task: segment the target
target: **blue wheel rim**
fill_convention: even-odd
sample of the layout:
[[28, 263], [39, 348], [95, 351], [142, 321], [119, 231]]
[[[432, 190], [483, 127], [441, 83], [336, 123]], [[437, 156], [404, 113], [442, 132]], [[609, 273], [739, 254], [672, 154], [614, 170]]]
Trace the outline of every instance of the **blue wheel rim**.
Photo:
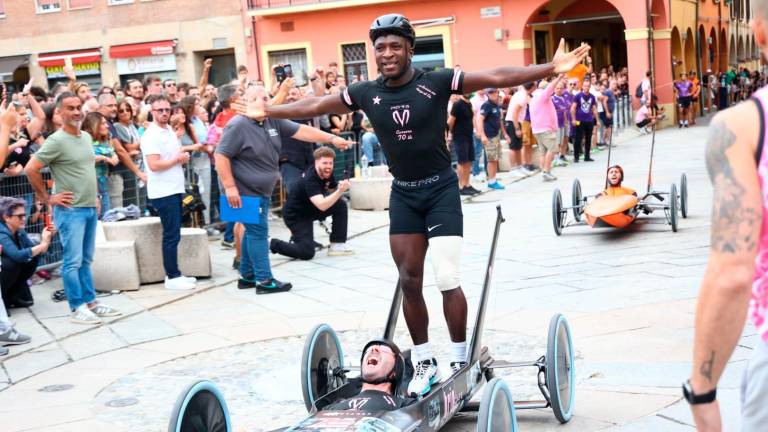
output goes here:
[[184, 400], [179, 411], [179, 415], [176, 422], [176, 430], [180, 432], [185, 411], [192, 398], [202, 391], [207, 391], [214, 395], [221, 405], [226, 421], [226, 428], [227, 432], [231, 432], [231, 423], [229, 411], [223, 396], [215, 384], [210, 381], [200, 381], [195, 384], [188, 390]]
[[[571, 334], [568, 322], [563, 316], [560, 316], [558, 320], [556, 337], [555, 340], [559, 340], [559, 335], [562, 329], [565, 331], [568, 342], [568, 352], [567, 356], [570, 367], [568, 372], [569, 388], [568, 410], [562, 414], [567, 419], [571, 419], [573, 412], [575, 389], [575, 373], [573, 363], [573, 348]], [[555, 372], [555, 391], [559, 391], [560, 385], [560, 374]], [[554, 343], [555, 359], [558, 359], [558, 351], [559, 343]]]
[[[513, 398], [508, 384], [499, 378], [493, 385], [491, 398], [489, 406], [493, 412], [496, 402], [496, 398], [499, 393], [504, 393], [506, 400], [506, 404], [510, 414], [511, 420], [511, 431], [513, 432], [517, 431], [517, 426], [516, 417]], [[489, 415], [489, 420], [486, 426], [486, 432], [492, 432], [492, 422], [493, 416]]]
[[[342, 347], [339, 338], [331, 327], [325, 323], [316, 328], [312, 335], [309, 351], [310, 354], [314, 352], [316, 343], [320, 335], [327, 333], [332, 337], [336, 346], [339, 356], [340, 363], [343, 362], [344, 357]], [[304, 378], [308, 389], [313, 389], [312, 382], [312, 378], [313, 374], [311, 365], [307, 365], [307, 373]], [[311, 390], [309, 392], [309, 396], [313, 405], [317, 401]], [[311, 354], [308, 360], [311, 361]]]

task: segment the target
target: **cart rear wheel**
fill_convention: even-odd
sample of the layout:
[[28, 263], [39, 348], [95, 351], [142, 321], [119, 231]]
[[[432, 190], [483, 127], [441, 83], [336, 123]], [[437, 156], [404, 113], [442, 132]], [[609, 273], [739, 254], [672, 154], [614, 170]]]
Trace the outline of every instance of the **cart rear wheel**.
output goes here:
[[567, 422], [572, 418], [575, 387], [573, 361], [573, 349], [570, 328], [566, 319], [562, 314], [556, 314], [550, 321], [548, 336], [546, 362], [546, 382], [551, 404], [555, 416], [562, 424]]
[[687, 181], [687, 177], [685, 173], [681, 174], [680, 187], [680, 206], [681, 214], [683, 218], [688, 218], [688, 194]]
[[553, 227], [557, 236], [561, 235], [563, 226], [565, 221], [566, 213], [562, 208], [562, 196], [559, 189], [555, 189], [553, 193], [552, 202], [552, 211]]
[[168, 429], [169, 432], [193, 431], [222, 432], [231, 432], [231, 422], [227, 406], [222, 395], [216, 386], [211, 381], [199, 381], [191, 384], [179, 395], [173, 409]]
[[328, 324], [321, 324], [312, 329], [305, 342], [303, 351], [301, 375], [302, 393], [306, 409], [311, 411], [317, 399], [338, 388], [346, 382], [344, 375], [339, 373], [343, 365], [344, 358], [341, 344], [334, 330]]
[[669, 201], [669, 210], [670, 224], [673, 232], [677, 232], [678, 228], [678, 201], [677, 188], [675, 184], [672, 184], [670, 188]]
[[500, 378], [493, 378], [487, 385], [482, 398], [478, 414], [477, 432], [513, 432], [517, 431], [517, 425], [513, 398], [507, 383]]
[[574, 179], [572, 187], [572, 198], [571, 205], [573, 206], [573, 210], [572, 210], [574, 218], [577, 222], [581, 222], [581, 216], [583, 212], [582, 201], [582, 191], [579, 179]]

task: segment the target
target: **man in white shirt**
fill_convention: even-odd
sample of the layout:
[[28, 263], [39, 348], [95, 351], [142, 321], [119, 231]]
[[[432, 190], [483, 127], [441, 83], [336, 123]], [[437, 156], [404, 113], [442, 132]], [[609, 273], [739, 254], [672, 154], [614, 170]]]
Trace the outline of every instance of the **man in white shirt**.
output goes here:
[[185, 180], [182, 166], [190, 161], [190, 155], [182, 149], [178, 136], [169, 125], [171, 109], [170, 102], [164, 95], [154, 95], [148, 100], [153, 116], [153, 121], [142, 136], [140, 145], [147, 169], [147, 193], [151, 204], [159, 214], [163, 228], [162, 248], [163, 264], [166, 275], [164, 288], [174, 290], [185, 290], [194, 289], [196, 282], [195, 278], [183, 276], [178, 267], [177, 249], [180, 241], [180, 233], [182, 217], [182, 197], [185, 190]]
[[479, 137], [478, 131], [482, 124], [478, 125], [477, 121], [480, 108], [488, 99], [484, 89], [476, 91], [475, 95], [470, 98], [470, 102], [475, 116], [473, 120], [474, 131], [473, 138], [473, 142], [475, 157], [472, 166], [471, 174], [478, 180], [485, 181], [486, 177], [486, 160], [484, 147]]

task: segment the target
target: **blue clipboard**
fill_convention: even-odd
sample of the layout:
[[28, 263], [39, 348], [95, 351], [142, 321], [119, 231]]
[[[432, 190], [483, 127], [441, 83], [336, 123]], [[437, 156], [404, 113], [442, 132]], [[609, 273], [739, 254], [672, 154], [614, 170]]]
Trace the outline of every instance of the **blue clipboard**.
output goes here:
[[258, 224], [261, 222], [262, 200], [260, 197], [248, 196], [241, 195], [241, 208], [237, 209], [231, 207], [228, 202], [225, 195], [220, 195], [220, 220], [228, 222], [237, 222], [251, 224]]

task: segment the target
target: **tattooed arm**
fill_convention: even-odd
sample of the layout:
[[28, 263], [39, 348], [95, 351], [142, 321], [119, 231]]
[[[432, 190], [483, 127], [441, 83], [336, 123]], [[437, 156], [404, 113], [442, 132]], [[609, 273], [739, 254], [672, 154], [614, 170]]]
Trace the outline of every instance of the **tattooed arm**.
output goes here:
[[[704, 394], [715, 388], [743, 330], [750, 296], [762, 216], [762, 205], [755, 158], [758, 136], [756, 125], [759, 121], [757, 109], [752, 103], [745, 103], [720, 114], [713, 120], [706, 148], [706, 165], [714, 190], [711, 226], [711, 243], [707, 267], [701, 287], [696, 312], [693, 371], [690, 381], [694, 394]], [[699, 431], [720, 431], [721, 425], [718, 403], [692, 405], [695, 420]]]

